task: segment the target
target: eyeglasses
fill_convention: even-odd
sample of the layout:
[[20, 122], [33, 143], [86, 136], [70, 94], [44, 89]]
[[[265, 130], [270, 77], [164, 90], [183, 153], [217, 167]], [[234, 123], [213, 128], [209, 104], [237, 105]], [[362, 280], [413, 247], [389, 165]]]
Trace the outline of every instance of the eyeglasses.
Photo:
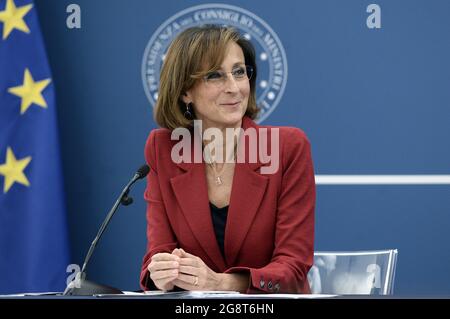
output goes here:
[[206, 84], [211, 85], [216, 87], [220, 87], [224, 85], [228, 78], [228, 73], [230, 73], [236, 81], [250, 80], [253, 74], [253, 67], [247, 65], [243, 65], [234, 68], [231, 72], [227, 72], [219, 70], [210, 72], [206, 74], [203, 78]]

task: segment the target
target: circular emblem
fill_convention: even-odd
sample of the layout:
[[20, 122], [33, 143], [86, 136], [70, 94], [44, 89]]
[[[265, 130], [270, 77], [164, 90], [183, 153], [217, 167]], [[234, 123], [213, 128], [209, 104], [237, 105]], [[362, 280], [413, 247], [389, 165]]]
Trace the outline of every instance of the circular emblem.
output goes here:
[[234, 27], [248, 40], [250, 40], [255, 48], [258, 76], [256, 84], [257, 105], [262, 109], [256, 121], [260, 123], [266, 119], [276, 107], [281, 99], [285, 89], [288, 75], [287, 68], [287, 61], [285, 51], [277, 35], [267, 23], [253, 13], [240, 7], [224, 4], [203, 4], [182, 10], [165, 21], [151, 37], [144, 52], [142, 64], [142, 77], [144, 90], [153, 107], [158, 97], [159, 75], [166, 52], [173, 39], [186, 28], [206, 24], [215, 24]]

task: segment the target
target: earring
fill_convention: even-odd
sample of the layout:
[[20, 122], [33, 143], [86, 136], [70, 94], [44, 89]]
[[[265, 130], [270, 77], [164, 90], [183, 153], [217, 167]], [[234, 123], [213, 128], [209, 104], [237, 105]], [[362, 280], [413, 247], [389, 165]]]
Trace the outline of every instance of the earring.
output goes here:
[[186, 103], [186, 111], [184, 113], [184, 117], [190, 120], [194, 119], [193, 118], [193, 115], [192, 115], [190, 107], [192, 104], [192, 102], [188, 103]]

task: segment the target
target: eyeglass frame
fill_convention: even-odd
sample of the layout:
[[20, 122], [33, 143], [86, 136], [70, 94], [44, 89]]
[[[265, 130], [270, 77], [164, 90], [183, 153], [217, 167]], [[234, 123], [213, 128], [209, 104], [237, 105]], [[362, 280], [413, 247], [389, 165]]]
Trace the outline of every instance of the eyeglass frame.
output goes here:
[[[219, 87], [224, 85], [228, 79], [228, 74], [231, 73], [234, 80], [239, 81], [246, 80], [250, 81], [254, 73], [254, 69], [253, 66], [243, 64], [238, 67], [235, 67], [232, 71], [228, 72], [227, 72], [220, 70], [213, 71], [209, 72], [204, 76], [203, 77], [203, 81], [208, 85], [213, 85]], [[233, 74], [238, 68], [243, 67], [241, 66], [245, 66], [245, 73], [241, 78], [234, 75]], [[215, 79], [218, 81], [216, 82], [215, 83], [213, 79], [211, 83], [211, 79], [206, 78], [209, 76], [214, 73], [217, 73], [221, 75], [221, 79]]]

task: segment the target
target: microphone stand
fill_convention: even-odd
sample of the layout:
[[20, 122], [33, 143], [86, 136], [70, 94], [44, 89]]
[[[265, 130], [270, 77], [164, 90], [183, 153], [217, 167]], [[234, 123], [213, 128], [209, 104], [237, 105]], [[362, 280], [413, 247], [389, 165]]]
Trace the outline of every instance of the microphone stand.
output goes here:
[[131, 186], [139, 179], [145, 177], [148, 173], [149, 169], [147, 165], [143, 165], [137, 172], [123, 190], [103, 222], [95, 238], [94, 239], [86, 256], [81, 271], [77, 273], [75, 279], [68, 284], [63, 294], [64, 296], [68, 295], [77, 296], [83, 296], [99, 294], [123, 294], [123, 292], [116, 288], [96, 283], [86, 280], [86, 271], [87, 265], [95, 249], [98, 242], [110, 221], [120, 204], [127, 206], [131, 204], [133, 200], [128, 194]]

